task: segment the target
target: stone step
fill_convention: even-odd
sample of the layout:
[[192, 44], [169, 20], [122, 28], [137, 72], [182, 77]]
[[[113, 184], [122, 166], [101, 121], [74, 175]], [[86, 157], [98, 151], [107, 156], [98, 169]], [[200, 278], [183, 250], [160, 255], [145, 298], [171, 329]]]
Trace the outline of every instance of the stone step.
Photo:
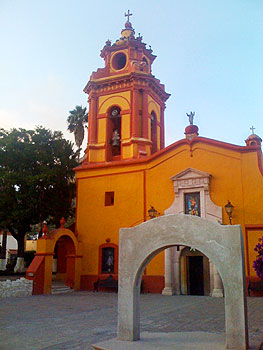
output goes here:
[[52, 294], [56, 294], [69, 293], [75, 291], [69, 287], [65, 285], [61, 285], [61, 284], [59, 285], [55, 285], [53, 286], [52, 284], [51, 293]]

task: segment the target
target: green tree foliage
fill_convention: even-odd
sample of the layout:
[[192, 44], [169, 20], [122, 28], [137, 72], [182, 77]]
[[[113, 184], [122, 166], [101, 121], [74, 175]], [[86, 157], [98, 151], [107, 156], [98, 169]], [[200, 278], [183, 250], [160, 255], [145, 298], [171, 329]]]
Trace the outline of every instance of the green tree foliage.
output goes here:
[[26, 233], [30, 230], [30, 225], [42, 222], [48, 218], [58, 226], [61, 216], [67, 218], [71, 213], [71, 202], [75, 195], [75, 185], [73, 168], [77, 165], [72, 143], [64, 139], [62, 133], [58, 131], [53, 131], [37, 126], [35, 130], [13, 129], [10, 131], [0, 129], [0, 227], [8, 229], [18, 242], [18, 257], [23, 257], [24, 251], [24, 238]]
[[81, 106], [76, 106], [75, 109], [69, 112], [70, 114], [67, 119], [68, 126], [68, 130], [72, 133], [73, 132], [74, 134], [75, 142], [78, 148], [78, 155], [80, 152], [81, 146], [83, 142], [84, 136], [84, 124], [88, 122], [88, 113], [86, 113], [86, 107], [84, 108]]

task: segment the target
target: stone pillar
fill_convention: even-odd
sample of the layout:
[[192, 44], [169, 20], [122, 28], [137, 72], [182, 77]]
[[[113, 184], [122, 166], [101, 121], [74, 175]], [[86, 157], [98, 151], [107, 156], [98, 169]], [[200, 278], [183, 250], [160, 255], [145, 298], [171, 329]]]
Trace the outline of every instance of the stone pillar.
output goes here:
[[211, 297], [213, 292], [214, 286], [214, 265], [210, 259], [209, 260], [209, 264], [210, 280], [210, 290], [209, 294]]
[[180, 252], [179, 250], [178, 252], [176, 247], [172, 248], [174, 252], [173, 257], [173, 268], [174, 272], [173, 287], [176, 295], [180, 295], [181, 294], [180, 281]]
[[165, 287], [162, 292], [163, 295], [174, 295], [173, 282], [173, 261], [172, 263], [173, 248], [167, 248], [165, 251]]
[[223, 291], [223, 286], [221, 278], [215, 266], [214, 267], [214, 288], [212, 293], [212, 297], [222, 297], [224, 296]]

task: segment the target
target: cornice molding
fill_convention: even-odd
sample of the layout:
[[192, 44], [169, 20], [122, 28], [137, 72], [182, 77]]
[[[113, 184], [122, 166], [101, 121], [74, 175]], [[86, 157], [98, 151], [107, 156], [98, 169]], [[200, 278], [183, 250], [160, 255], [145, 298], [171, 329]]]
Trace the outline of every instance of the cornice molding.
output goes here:
[[118, 92], [121, 90], [134, 89], [132, 88], [138, 89], [142, 88], [143, 89], [149, 89], [155, 93], [156, 95], [160, 97], [163, 102], [169, 98], [170, 94], [166, 93], [164, 89], [164, 85], [160, 83], [160, 81], [152, 76], [147, 76], [144, 74], [135, 73], [131, 73], [126, 75], [115, 77], [111, 77], [104, 79], [90, 80], [84, 89], [84, 92], [88, 94], [96, 92], [96, 95], [100, 95], [104, 93]]

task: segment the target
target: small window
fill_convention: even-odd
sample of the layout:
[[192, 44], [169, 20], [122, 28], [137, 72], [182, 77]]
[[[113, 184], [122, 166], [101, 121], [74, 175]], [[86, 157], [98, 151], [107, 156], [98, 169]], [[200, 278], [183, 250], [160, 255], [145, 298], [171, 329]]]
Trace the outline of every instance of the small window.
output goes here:
[[114, 192], [105, 192], [105, 206], [113, 206], [114, 204]]

